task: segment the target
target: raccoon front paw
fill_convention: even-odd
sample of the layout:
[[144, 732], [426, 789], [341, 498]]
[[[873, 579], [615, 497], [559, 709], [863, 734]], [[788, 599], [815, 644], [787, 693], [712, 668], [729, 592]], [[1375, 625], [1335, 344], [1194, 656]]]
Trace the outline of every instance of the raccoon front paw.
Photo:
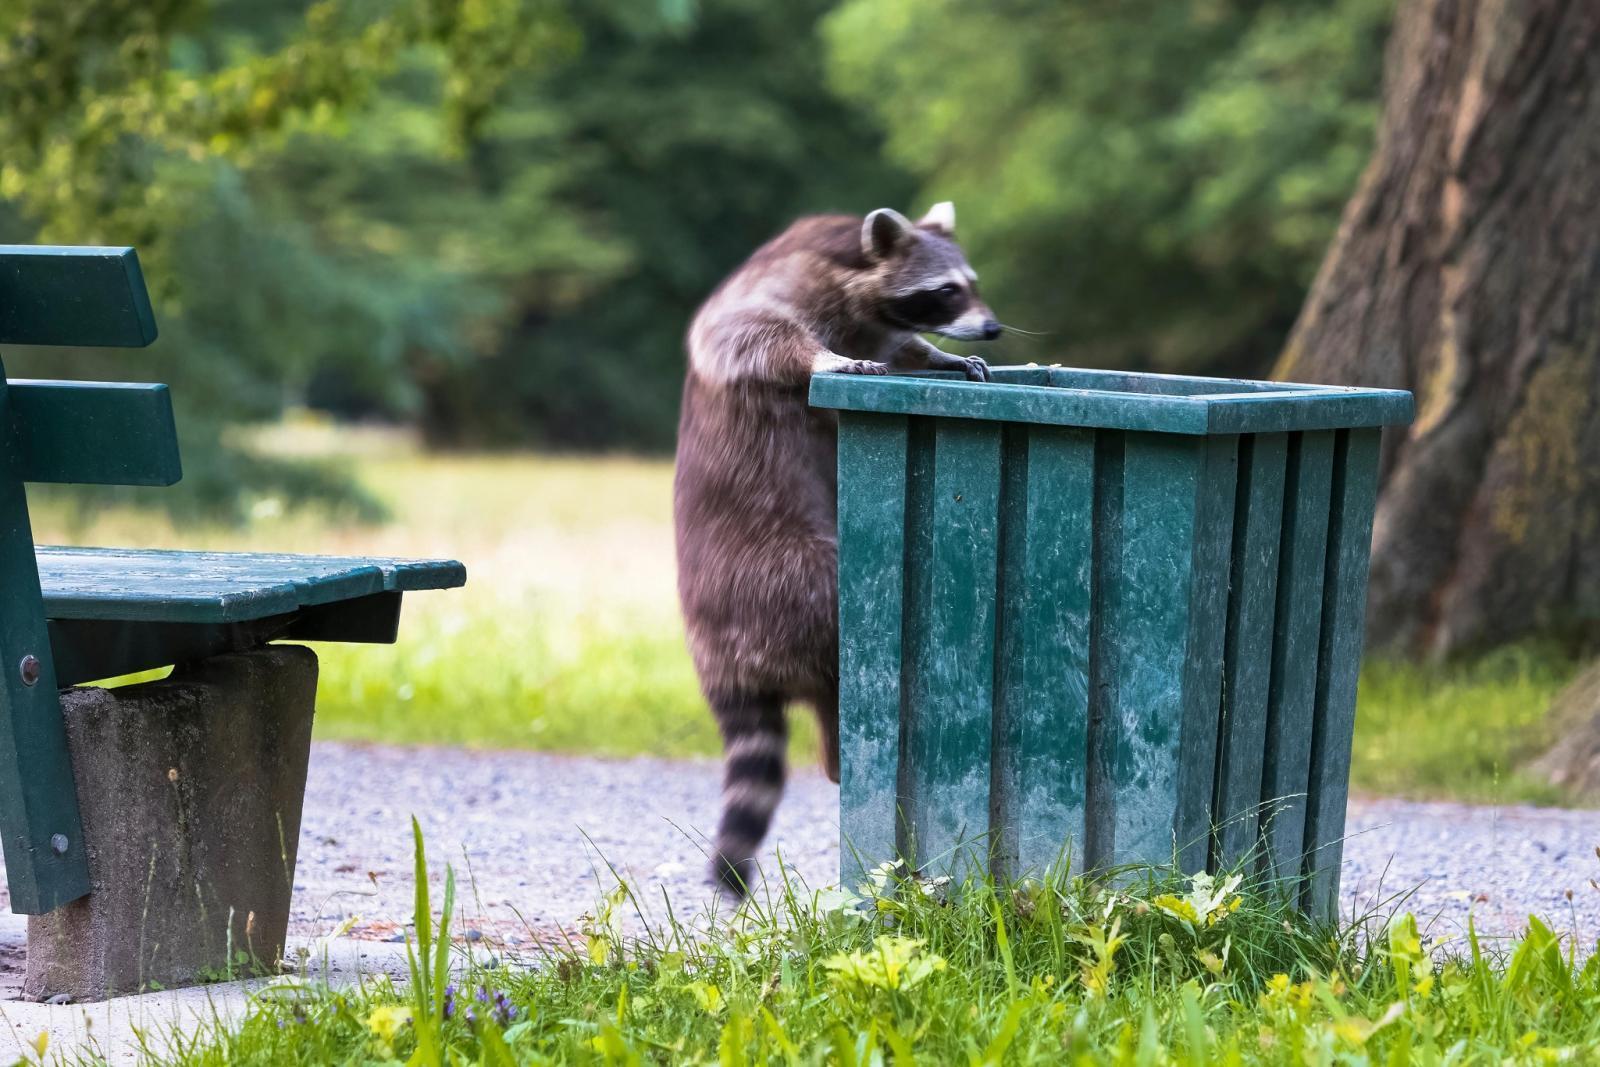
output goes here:
[[863, 360], [852, 360], [838, 368], [837, 373], [875, 375], [885, 375], [889, 373], [889, 367], [886, 363]]
[[968, 381], [983, 382], [992, 382], [991, 370], [985, 360], [978, 356], [961, 357], [964, 364], [962, 369]]

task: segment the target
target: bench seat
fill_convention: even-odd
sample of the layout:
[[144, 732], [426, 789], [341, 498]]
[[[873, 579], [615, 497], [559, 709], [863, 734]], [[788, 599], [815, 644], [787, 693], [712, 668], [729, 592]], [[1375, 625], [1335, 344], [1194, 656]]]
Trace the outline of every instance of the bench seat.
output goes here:
[[38, 546], [37, 556], [47, 619], [131, 620], [194, 623], [224, 623], [249, 621], [300, 609], [379, 593], [447, 589], [464, 585], [466, 574], [462, 564], [453, 561], [233, 552], [83, 548]]
[[389, 643], [395, 640], [403, 592], [459, 587], [465, 583], [465, 568], [456, 561], [228, 552], [78, 548], [38, 546], [36, 554], [58, 685], [70, 685], [255, 647], [275, 639]]

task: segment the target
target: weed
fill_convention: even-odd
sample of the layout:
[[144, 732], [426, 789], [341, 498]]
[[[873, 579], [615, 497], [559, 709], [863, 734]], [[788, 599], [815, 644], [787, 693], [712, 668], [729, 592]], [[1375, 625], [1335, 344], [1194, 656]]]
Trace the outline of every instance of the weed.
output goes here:
[[1047, 876], [1007, 886], [975, 881], [936, 890], [899, 868], [882, 868], [855, 892], [811, 891], [789, 880], [775, 896], [691, 929], [672, 921], [623, 940], [614, 917], [630, 898], [624, 886], [604, 899], [583, 936], [519, 966], [484, 968], [459, 957], [451, 980], [448, 915], [454, 878], [446, 871], [444, 914], [432, 914], [421, 830], [416, 828], [416, 942], [405, 989], [381, 981], [350, 992], [301, 985], [295, 998], [261, 996], [242, 1023], [215, 1025], [153, 1061], [178, 1065], [401, 1061], [422, 1064], [694, 1063], [859, 1065], [889, 1063], [1206, 1065], [1219, 1064], [1469, 1064], [1590, 1062], [1600, 1054], [1600, 955], [1585, 961], [1536, 918], [1518, 943], [1501, 957], [1486, 952], [1471, 931], [1462, 952], [1427, 944], [1411, 915], [1369, 916], [1336, 927], [1307, 920], [1273, 893], [1234, 876], [1185, 878], [1165, 869], [1125, 869], [1100, 877]]

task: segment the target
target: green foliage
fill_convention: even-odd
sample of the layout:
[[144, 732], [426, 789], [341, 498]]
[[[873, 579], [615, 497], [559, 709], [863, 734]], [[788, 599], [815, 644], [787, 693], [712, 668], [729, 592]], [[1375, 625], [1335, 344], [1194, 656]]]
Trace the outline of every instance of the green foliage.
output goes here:
[[1263, 371], [1290, 324], [1369, 150], [1376, 122], [1382, 50], [1393, 0], [1148, 0], [1117, 4], [1011, 0], [982, 6], [945, 0], [845, 0], [825, 25], [834, 81], [853, 98], [881, 115], [890, 133], [889, 153], [923, 178], [929, 196], [957, 202], [963, 239], [1002, 317], [1049, 336], [1010, 353], [1017, 358], [1192, 370]]
[[227, 424], [269, 418], [298, 397], [345, 414], [420, 420], [436, 441], [669, 447], [675, 422], [683, 330], [694, 307], [732, 265], [797, 213], [902, 202], [910, 184], [883, 160], [873, 125], [825, 91], [815, 27], [827, 0], [776, 5], [750, 0], [626, 0], [570, 6], [555, 0], [166, 0], [159, 4], [114, 0], [30, 0], [0, 17], [0, 132], [10, 147], [0, 166], [0, 239], [136, 244], [152, 283], [163, 338], [147, 354], [21, 353], [11, 359], [19, 373], [163, 379], [174, 386], [192, 479], [173, 499], [227, 504], [240, 475], [259, 480], [280, 472], [244, 468], [218, 444]]
[[[576, 942], [552, 947], [524, 968], [459, 960], [458, 984], [437, 995], [445, 974], [414, 965], [412, 985], [402, 993], [384, 980], [344, 993], [291, 977], [268, 987], [242, 1022], [217, 1022], [152, 1059], [175, 1065], [394, 1061], [487, 1065], [588, 1063], [853, 1064], [893, 1063], [1207, 1065], [1376, 1064], [1392, 1065], [1586, 1062], [1600, 1053], [1600, 954], [1579, 966], [1577, 951], [1537, 918], [1503, 957], [1487, 954], [1471, 929], [1462, 946], [1427, 945], [1412, 915], [1370, 916], [1338, 929], [1308, 922], [1267, 888], [1183, 878], [1165, 870], [1130, 869], [1099, 880], [1051, 875], [1011, 887], [930, 883], [885, 866], [854, 894], [782, 883], [775, 899], [752, 901], [739, 914], [649, 927], [630, 940], [617, 933], [632, 896], [624, 885], [606, 896]], [[445, 946], [449, 915], [436, 919], [420, 889], [415, 920], [419, 941]], [[1172, 903], [1216, 900], [1199, 924], [1174, 913]], [[417, 832], [417, 878], [428, 877]]]
[[[670, 615], [613, 618], [588, 616], [561, 604], [531, 605], [521, 613], [454, 626], [416, 619], [406, 625], [404, 643], [394, 649], [333, 645], [317, 649], [321, 660], [317, 730], [320, 738], [407, 744], [446, 744], [490, 748], [512, 747], [614, 756], [653, 755], [663, 757], [713, 756], [721, 751], [716, 727], [703, 701], [686, 650], [680, 624]], [[809, 714], [795, 714], [797, 757], [810, 764], [816, 750]]]
[[267, 5], [281, 30], [277, 39], [263, 30], [264, 11], [236, 3], [216, 8], [202, 0], [23, 0], [0, 11], [0, 137], [8, 146], [0, 165], [0, 240], [136, 245], [151, 282], [162, 339], [143, 353], [18, 352], [9, 361], [13, 372], [60, 377], [161, 380], [173, 384], [190, 479], [166, 500], [212, 507], [234, 504], [245, 481], [332, 491], [337, 485], [282, 465], [244, 462], [222, 439], [227, 424], [270, 417], [315, 373], [338, 373], [369, 383], [407, 382], [406, 361], [421, 348], [447, 359], [466, 356], [470, 322], [492, 298], [450, 263], [407, 269], [336, 242], [272, 180], [263, 165], [291, 142], [322, 142], [351, 130], [342, 124], [405, 73], [421, 68], [433, 74], [428, 101], [439, 129], [434, 152], [447, 158], [472, 140], [513, 74], [568, 55], [576, 38], [555, 0], [351, 0]]
[[301, 126], [326, 127], [341, 113], [362, 102], [418, 48], [439, 52], [446, 71], [441, 98], [452, 130], [461, 139], [472, 136], [513, 72], [567, 46], [571, 33], [553, 0], [325, 0], [305, 6], [299, 30], [280, 46], [263, 53], [228, 35], [204, 0], [22, 0], [0, 12], [0, 133], [8, 147], [0, 172], [0, 194], [18, 204], [47, 240], [84, 242], [89, 235], [120, 231], [160, 262], [160, 243], [193, 204], [181, 183], [170, 189], [161, 168], [167, 163], [247, 158], [273, 136]]
[[[1151, 0], [1119, 5], [1012, 0], [992, 6], [906, 0], [604, 0], [18, 0], [0, 12], [0, 239], [137, 244], [155, 288], [163, 337], [152, 352], [120, 357], [107, 376], [160, 378], [174, 385], [195, 484], [163, 500], [226, 501], [239, 476], [270, 479], [274, 470], [241, 470], [219, 445], [226, 425], [270, 416], [295, 399], [345, 414], [419, 421], [435, 442], [665, 449], [672, 442], [685, 326], [697, 303], [749, 251], [800, 213], [957, 200], [963, 237], [1006, 319], [1046, 334], [991, 348], [996, 358], [1259, 372], [1278, 346], [1365, 158], [1375, 122], [1382, 40], [1393, 0]], [[106, 357], [60, 352], [14, 359], [27, 373], [105, 373]]]
[[671, 447], [684, 358], [682, 338], [692, 312], [726, 272], [798, 214], [826, 210], [863, 212], [883, 203], [905, 203], [911, 184], [882, 159], [877, 131], [863, 116], [826, 92], [815, 26], [828, 0], [704, 0], [690, 26], [643, 23], [627, 5], [587, 5], [573, 15], [585, 41], [583, 61], [554, 70], [501, 112], [480, 144], [492, 191], [484, 206], [500, 228], [510, 216], [519, 251], [540, 247], [546, 254], [511, 278], [506, 333], [490, 355], [454, 374], [448, 367], [428, 394], [427, 429], [438, 440], [501, 443], [530, 440], [561, 445]]
[[1430, 798], [1444, 796], [1484, 802], [1531, 801], [1558, 804], [1563, 798], [1559, 790], [1519, 771], [1557, 740], [1556, 726], [1548, 716], [1553, 700], [1577, 673], [1582, 661], [1568, 649], [1544, 643], [1525, 643], [1506, 647], [1474, 659], [1427, 666], [1386, 658], [1370, 658], [1362, 675], [1351, 774], [1357, 788], [1377, 794]]

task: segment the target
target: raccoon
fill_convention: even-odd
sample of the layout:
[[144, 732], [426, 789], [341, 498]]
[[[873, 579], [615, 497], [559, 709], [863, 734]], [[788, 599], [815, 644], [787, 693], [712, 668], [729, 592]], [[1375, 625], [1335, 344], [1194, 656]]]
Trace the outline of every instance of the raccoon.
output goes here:
[[916, 223], [887, 207], [861, 217], [834, 215], [802, 218], [759, 249], [712, 293], [695, 315], [687, 335], [688, 369], [682, 400], [673, 494], [679, 592], [692, 658], [724, 743], [724, 788], [711, 878], [736, 899], [744, 897], [754, 870], [753, 858], [782, 795], [786, 772], [787, 704], [810, 704], [820, 726], [824, 768], [832, 781], [839, 781], [836, 490], [836, 415], [807, 406], [808, 381], [814, 372], [883, 374], [892, 369], [956, 370], [979, 382], [990, 378], [984, 360], [945, 353], [920, 336], [927, 332], [964, 340], [993, 339], [1003, 330], [977, 292], [977, 277], [953, 239], [954, 206], [941, 202]]

